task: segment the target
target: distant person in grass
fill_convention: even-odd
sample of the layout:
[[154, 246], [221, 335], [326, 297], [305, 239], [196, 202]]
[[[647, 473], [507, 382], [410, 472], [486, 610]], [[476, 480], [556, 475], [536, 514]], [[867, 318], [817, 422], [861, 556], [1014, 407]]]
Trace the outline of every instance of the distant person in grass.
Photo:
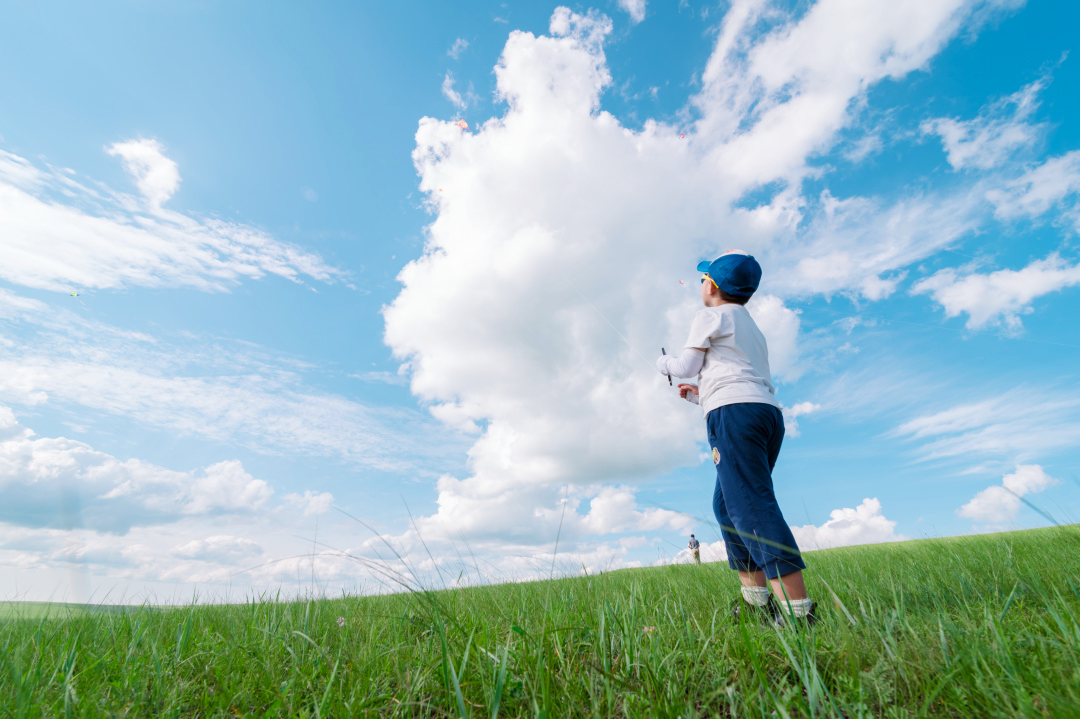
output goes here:
[[[735, 601], [734, 616], [749, 613], [779, 623], [788, 615], [808, 624], [814, 623], [816, 605], [807, 596], [802, 573], [805, 566], [795, 540], [777, 504], [771, 476], [784, 436], [784, 421], [771, 379], [766, 340], [745, 306], [758, 287], [762, 268], [752, 256], [741, 250], [730, 250], [712, 262], [704, 261], [696, 268], [702, 272], [701, 296], [705, 306], [692, 319], [689, 337], [681, 353], [659, 357], [656, 364], [662, 374], [685, 378], [698, 376], [699, 384], [679, 384], [679, 396], [702, 407], [717, 475], [712, 504], [726, 547], [730, 567], [738, 571], [742, 587], [742, 601]], [[778, 601], [774, 600], [768, 588], [770, 583]]]
[[700, 556], [700, 545], [694, 534], [690, 534], [690, 539], [688, 543], [688, 547], [692, 552], [695, 563], [699, 564], [701, 563]]

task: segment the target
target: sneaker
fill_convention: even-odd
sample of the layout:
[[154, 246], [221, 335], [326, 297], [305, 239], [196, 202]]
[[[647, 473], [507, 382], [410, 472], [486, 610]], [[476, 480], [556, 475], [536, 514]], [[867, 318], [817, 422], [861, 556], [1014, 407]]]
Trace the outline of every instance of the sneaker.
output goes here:
[[740, 598], [734, 601], [731, 614], [733, 620], [738, 622], [743, 615], [749, 620], [776, 623], [779, 619], [780, 607], [770, 593], [767, 603], [763, 606], [753, 605]]
[[796, 628], [809, 628], [815, 625], [819, 621], [819, 617], [817, 613], [818, 606], [818, 602], [811, 602], [810, 610], [805, 616], [799, 617], [793, 617], [788, 609], [777, 605], [777, 611], [773, 617], [774, 625], [778, 627], [782, 627], [790, 624]]

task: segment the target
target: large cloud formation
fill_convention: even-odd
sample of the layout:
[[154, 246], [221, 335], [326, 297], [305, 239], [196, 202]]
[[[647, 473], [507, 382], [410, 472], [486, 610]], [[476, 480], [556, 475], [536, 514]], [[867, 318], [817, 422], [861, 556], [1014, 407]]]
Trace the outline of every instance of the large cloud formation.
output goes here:
[[[600, 498], [608, 482], [625, 486], [698, 461], [699, 416], [672, 394], [650, 365], [660, 346], [679, 348], [698, 297], [676, 281], [691, 276], [692, 261], [737, 246], [762, 258], [766, 277], [750, 309], [766, 331], [780, 382], [799, 376], [799, 316], [786, 303], [787, 298], [841, 292], [874, 301], [893, 293], [906, 268], [974, 228], [981, 197], [972, 187], [946, 199], [911, 197], [888, 205], [874, 198], [803, 197], [802, 180], [819, 172], [812, 159], [837, 146], [872, 84], [922, 68], [956, 33], [1008, 3], [955, 0], [875, 4], [822, 0], [800, 14], [788, 14], [765, 1], [732, 2], [688, 113], [697, 118], [682, 128], [652, 120], [633, 131], [601, 108], [601, 96], [612, 81], [602, 48], [613, 24], [602, 14], [555, 9], [548, 36], [511, 32], [495, 71], [504, 115], [484, 121], [474, 135], [433, 117], [420, 121], [413, 158], [432, 214], [425, 254], [401, 271], [402, 292], [386, 310], [386, 341], [411, 370], [411, 389], [437, 417], [478, 435], [470, 453], [472, 476], [440, 480], [437, 512], [416, 522], [420, 532], [549, 542], [566, 520], [563, 501], [567, 484]], [[594, 510], [572, 518], [584, 531]], [[748, 193], [765, 189], [765, 200], [747, 202]]]

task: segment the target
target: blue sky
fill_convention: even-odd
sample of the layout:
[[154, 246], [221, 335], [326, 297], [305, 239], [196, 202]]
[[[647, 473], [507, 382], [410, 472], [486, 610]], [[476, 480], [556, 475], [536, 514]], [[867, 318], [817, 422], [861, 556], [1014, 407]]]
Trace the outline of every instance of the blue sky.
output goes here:
[[[648, 365], [660, 346], [681, 346], [697, 300], [695, 262], [737, 245], [760, 257], [766, 274], [752, 310], [767, 333], [790, 430], [775, 475], [780, 502], [805, 547], [1040, 526], [1048, 521], [1016, 496], [1067, 522], [1080, 514], [1078, 358], [1080, 136], [1077, 115], [1076, 7], [1064, 2], [913, 1], [875, 8], [838, 2], [619, 2], [561, 8], [534, 3], [376, 4], [3, 3], [10, 37], [0, 49], [0, 474], [5, 500], [0, 532], [7, 598], [231, 596], [270, 587], [374, 590], [389, 544], [420, 572], [435, 571], [419, 539], [431, 546], [440, 568], [465, 582], [529, 576], [550, 564], [556, 535], [565, 567], [597, 569], [676, 560], [690, 530], [710, 541], [711, 464], [702, 462], [704, 423]], [[465, 546], [484, 563], [460, 573]], [[332, 509], [364, 519], [380, 537]]]

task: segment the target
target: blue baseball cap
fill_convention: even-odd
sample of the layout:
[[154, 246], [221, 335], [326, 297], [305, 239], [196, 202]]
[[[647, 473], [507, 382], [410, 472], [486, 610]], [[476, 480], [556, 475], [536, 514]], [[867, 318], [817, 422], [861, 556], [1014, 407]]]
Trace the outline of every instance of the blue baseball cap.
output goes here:
[[758, 287], [762, 272], [759, 264], [754, 257], [742, 250], [735, 249], [727, 251], [713, 261], [703, 261], [698, 264], [697, 270], [707, 274], [715, 282], [719, 289], [730, 295], [738, 297], [751, 297]]

